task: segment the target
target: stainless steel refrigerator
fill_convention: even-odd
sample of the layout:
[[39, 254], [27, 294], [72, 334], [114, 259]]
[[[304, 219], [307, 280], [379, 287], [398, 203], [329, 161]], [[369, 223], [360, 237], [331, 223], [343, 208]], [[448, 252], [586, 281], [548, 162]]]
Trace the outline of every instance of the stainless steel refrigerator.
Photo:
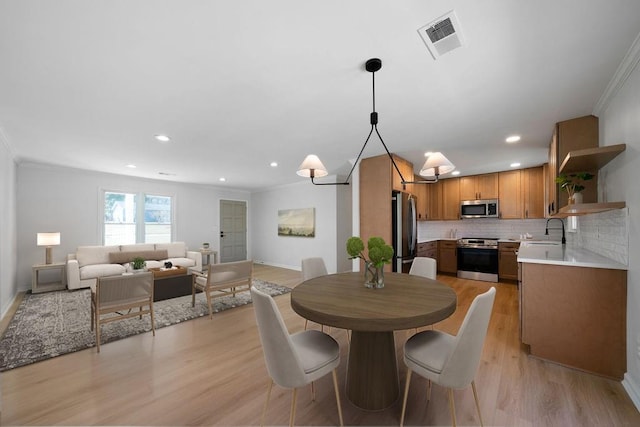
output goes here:
[[404, 192], [394, 191], [392, 194], [392, 218], [393, 222], [392, 231], [392, 236], [394, 252], [394, 259], [392, 271], [397, 272], [408, 273], [416, 253], [417, 245], [417, 230], [416, 201], [415, 196]]

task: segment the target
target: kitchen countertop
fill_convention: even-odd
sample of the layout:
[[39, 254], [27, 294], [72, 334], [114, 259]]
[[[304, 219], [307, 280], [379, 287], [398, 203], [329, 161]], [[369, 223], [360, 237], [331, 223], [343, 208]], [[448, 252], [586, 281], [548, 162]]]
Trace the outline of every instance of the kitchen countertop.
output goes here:
[[543, 242], [527, 242], [523, 241], [518, 252], [518, 262], [527, 263], [548, 264], [568, 266], [598, 268], [609, 269], [628, 270], [627, 266], [608, 258], [585, 249], [565, 246], [558, 244], [546, 244]]

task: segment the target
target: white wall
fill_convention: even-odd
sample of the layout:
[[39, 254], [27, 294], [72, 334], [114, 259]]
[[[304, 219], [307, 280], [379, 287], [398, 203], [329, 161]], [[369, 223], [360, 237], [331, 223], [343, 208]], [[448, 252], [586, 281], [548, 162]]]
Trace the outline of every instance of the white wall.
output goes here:
[[16, 268], [17, 253], [16, 238], [16, 166], [8, 143], [0, 129], [0, 245], [0, 320], [12, 304], [14, 298], [17, 293]]
[[103, 189], [161, 194], [174, 196], [175, 216], [172, 220], [176, 223], [174, 241], [184, 241], [190, 249], [199, 249], [204, 241], [209, 242], [216, 251], [219, 246], [219, 199], [246, 200], [250, 205], [250, 192], [222, 189], [217, 187], [153, 180], [24, 162], [17, 167], [17, 283], [20, 290], [31, 289], [31, 264], [44, 262], [44, 248], [36, 246], [36, 232], [59, 231], [61, 235], [61, 245], [53, 248], [53, 262], [63, 262], [67, 254], [74, 252], [79, 245], [102, 245], [100, 202]]
[[599, 181], [602, 186], [603, 201], [626, 201], [629, 214], [628, 226], [629, 258], [627, 305], [627, 370], [623, 384], [636, 405], [640, 409], [640, 236], [640, 192], [638, 188], [637, 174], [640, 169], [640, 68], [637, 63], [640, 58], [640, 37], [631, 50], [630, 64], [614, 94], [600, 113], [600, 145], [628, 144], [626, 150], [600, 171]]
[[[347, 257], [345, 245], [347, 238], [351, 236], [351, 193], [350, 186], [315, 186], [307, 181], [252, 193], [251, 219], [253, 260], [257, 262], [293, 269], [300, 269], [302, 258], [319, 256], [324, 259], [327, 269], [330, 273], [351, 270], [351, 263]], [[315, 208], [316, 228], [314, 238], [277, 236], [278, 209]]]

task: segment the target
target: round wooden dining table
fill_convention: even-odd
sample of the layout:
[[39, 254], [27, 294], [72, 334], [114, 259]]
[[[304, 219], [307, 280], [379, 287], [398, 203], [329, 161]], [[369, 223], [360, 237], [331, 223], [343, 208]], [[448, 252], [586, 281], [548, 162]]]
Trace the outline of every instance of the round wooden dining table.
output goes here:
[[291, 294], [291, 305], [294, 311], [305, 318], [324, 325], [351, 330], [346, 388], [347, 398], [357, 407], [368, 410], [382, 410], [392, 405], [399, 397], [399, 386], [394, 331], [409, 329], [432, 324], [448, 317], [456, 310], [457, 296], [450, 287], [438, 281], [402, 273], [385, 273], [385, 288], [371, 289], [364, 286], [363, 273], [352, 272], [327, 275], [308, 280], [295, 287]]

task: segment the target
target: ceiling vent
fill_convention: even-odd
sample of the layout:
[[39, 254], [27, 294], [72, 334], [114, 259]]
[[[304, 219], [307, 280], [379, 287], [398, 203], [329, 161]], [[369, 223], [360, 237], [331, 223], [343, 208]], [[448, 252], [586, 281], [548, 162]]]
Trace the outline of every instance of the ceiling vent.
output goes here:
[[464, 40], [458, 19], [454, 11], [451, 11], [417, 30], [429, 50], [434, 59], [464, 45]]

